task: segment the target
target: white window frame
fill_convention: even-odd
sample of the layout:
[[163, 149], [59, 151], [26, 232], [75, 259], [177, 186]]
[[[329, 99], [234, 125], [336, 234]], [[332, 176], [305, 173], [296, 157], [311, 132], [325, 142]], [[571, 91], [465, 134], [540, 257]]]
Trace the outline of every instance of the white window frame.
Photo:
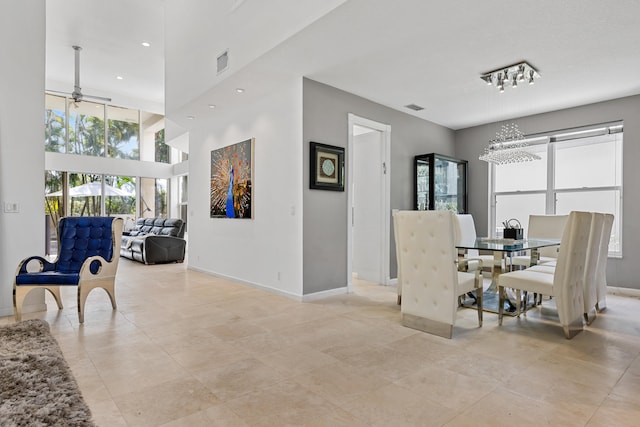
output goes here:
[[[623, 235], [622, 231], [623, 227], [622, 209], [623, 195], [623, 178], [618, 186], [612, 186], [586, 187], [555, 189], [556, 146], [563, 141], [579, 139], [606, 133], [610, 134], [623, 133], [623, 123], [620, 121], [567, 130], [550, 132], [539, 134], [526, 140], [530, 146], [546, 144], [547, 148], [547, 188], [543, 190], [509, 191], [495, 192], [496, 178], [496, 167], [493, 163], [489, 163], [489, 196], [488, 229], [491, 237], [497, 237], [496, 218], [496, 209], [497, 197], [502, 196], [537, 194], [545, 194], [545, 214], [550, 215], [556, 214], [556, 208], [557, 194], [566, 193], [609, 191], [619, 191], [618, 210], [619, 214], [617, 220], [619, 227], [618, 233], [619, 239], [619, 251], [609, 250], [609, 257], [622, 259]], [[623, 138], [623, 153], [624, 151], [624, 136]]]

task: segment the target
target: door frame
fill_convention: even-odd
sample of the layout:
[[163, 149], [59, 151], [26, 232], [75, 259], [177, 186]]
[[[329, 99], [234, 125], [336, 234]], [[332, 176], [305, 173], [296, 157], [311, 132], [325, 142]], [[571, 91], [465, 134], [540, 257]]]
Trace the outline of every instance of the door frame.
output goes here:
[[386, 285], [390, 284], [390, 212], [390, 160], [391, 126], [349, 113], [348, 114], [347, 181], [347, 219], [348, 223], [347, 232], [347, 283], [348, 293], [353, 291], [352, 269], [353, 261], [353, 204], [354, 200], [353, 193], [353, 169], [355, 160], [353, 155], [354, 151], [353, 147], [354, 143], [353, 126], [358, 125], [376, 130], [381, 132], [382, 153], [383, 164], [379, 166], [384, 170], [380, 184], [383, 192], [382, 198], [382, 212], [380, 228], [381, 232], [381, 264], [379, 274], [380, 283]]

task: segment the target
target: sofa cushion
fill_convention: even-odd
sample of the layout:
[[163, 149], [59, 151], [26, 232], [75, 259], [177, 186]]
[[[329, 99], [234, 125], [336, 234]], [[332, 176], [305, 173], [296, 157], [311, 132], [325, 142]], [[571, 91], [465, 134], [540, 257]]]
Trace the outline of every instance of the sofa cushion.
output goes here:
[[176, 218], [139, 218], [134, 229], [128, 234], [131, 236], [140, 236], [150, 234], [165, 236], [182, 237], [184, 236], [183, 225], [183, 220]]
[[146, 263], [181, 262], [184, 260], [186, 243], [184, 239], [184, 224], [181, 219], [173, 218], [166, 219], [162, 218], [139, 218], [136, 223], [136, 227], [130, 232], [128, 236], [123, 236], [120, 251], [121, 256]]

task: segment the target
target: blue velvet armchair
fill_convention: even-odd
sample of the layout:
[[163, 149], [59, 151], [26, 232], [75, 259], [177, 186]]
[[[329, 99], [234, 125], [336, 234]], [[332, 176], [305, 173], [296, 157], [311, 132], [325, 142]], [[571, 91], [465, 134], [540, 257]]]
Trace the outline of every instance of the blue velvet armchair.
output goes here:
[[[119, 257], [119, 251], [122, 234], [123, 222], [121, 218], [103, 217], [66, 217], [59, 220], [58, 233], [58, 258], [52, 263], [39, 256], [34, 256], [24, 259], [18, 266], [14, 283], [13, 301], [16, 321], [21, 320], [23, 302], [29, 292], [34, 289], [47, 289], [53, 296], [59, 309], [63, 308], [60, 295], [60, 286], [78, 286], [77, 301], [79, 322], [84, 324], [84, 308], [87, 295], [95, 288], [103, 288], [109, 296], [113, 309], [116, 310], [115, 291], [115, 278]], [[39, 271], [29, 271], [29, 263], [39, 263]]]

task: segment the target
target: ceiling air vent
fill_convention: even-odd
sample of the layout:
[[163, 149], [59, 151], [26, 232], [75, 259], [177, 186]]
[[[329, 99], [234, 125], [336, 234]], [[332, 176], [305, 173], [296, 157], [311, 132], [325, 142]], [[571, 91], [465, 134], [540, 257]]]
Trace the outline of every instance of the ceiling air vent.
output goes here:
[[224, 71], [228, 68], [228, 50], [225, 50], [222, 54], [217, 57], [217, 73], [219, 74]]
[[405, 106], [407, 108], [416, 111], [420, 111], [424, 109], [425, 108], [415, 104], [410, 104]]

